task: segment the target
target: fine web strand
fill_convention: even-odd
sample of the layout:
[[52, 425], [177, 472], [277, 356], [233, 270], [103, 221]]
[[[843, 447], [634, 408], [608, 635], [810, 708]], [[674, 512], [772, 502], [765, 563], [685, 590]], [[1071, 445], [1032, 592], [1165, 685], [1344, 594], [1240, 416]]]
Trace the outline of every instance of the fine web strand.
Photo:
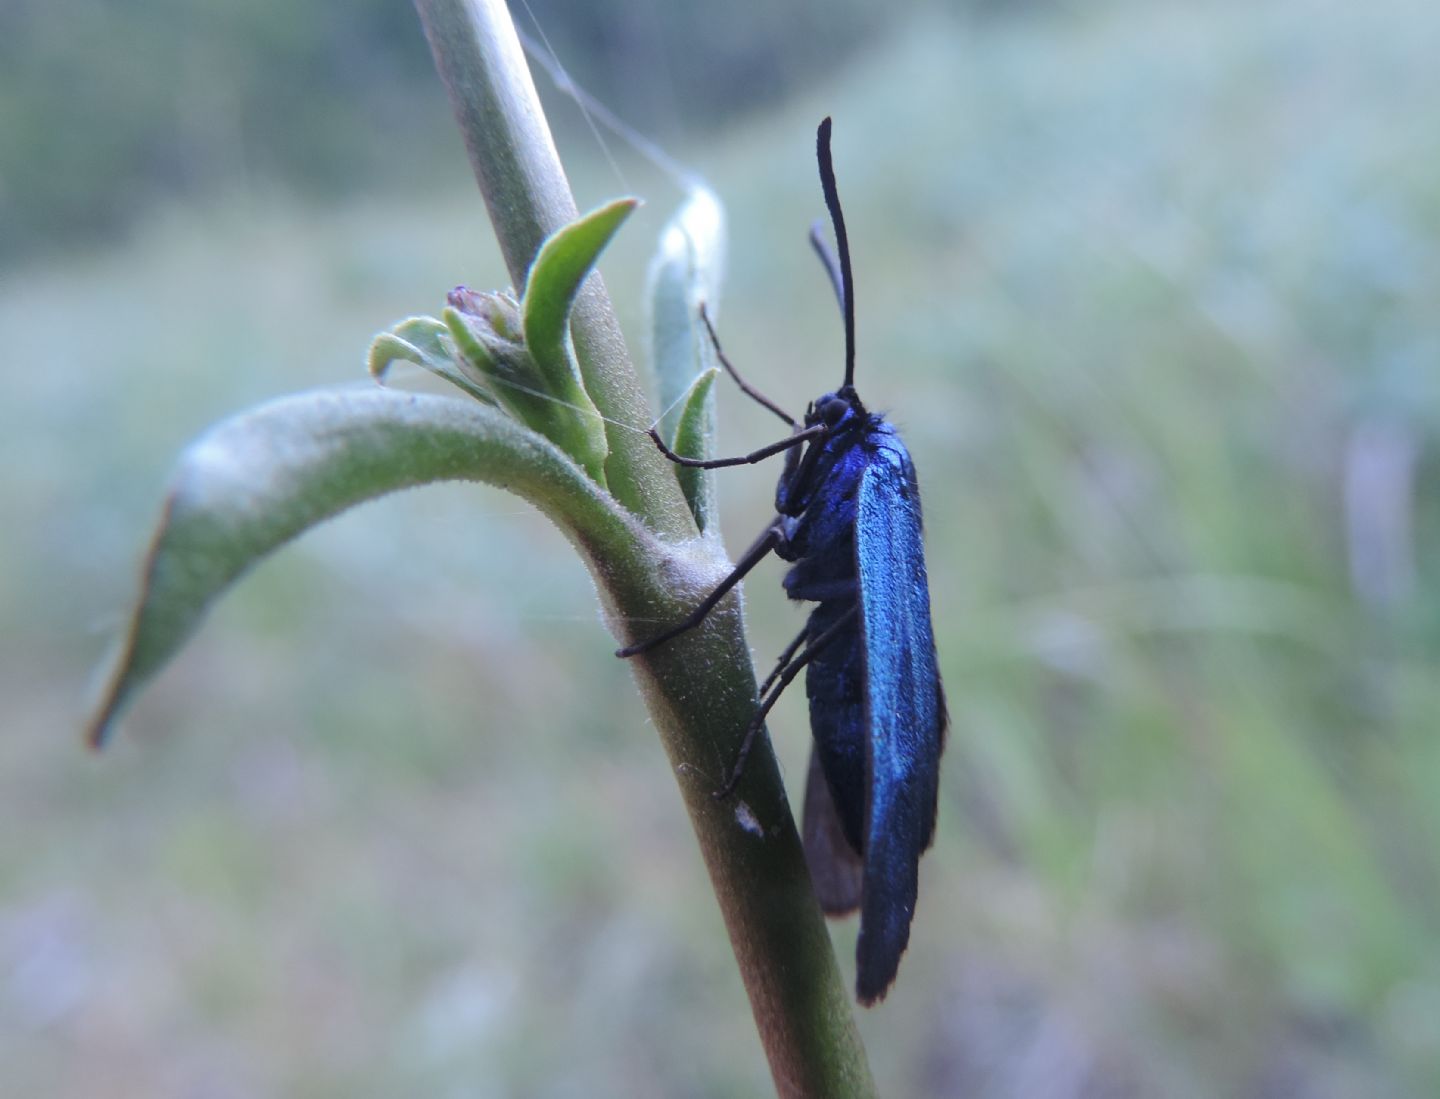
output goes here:
[[683, 402], [690, 393], [689, 386], [655, 418], [649, 427], [643, 428], [605, 416], [593, 407], [587, 408], [560, 398], [552, 394], [512, 380], [490, 375], [485, 375], [486, 384], [503, 386], [537, 398], [549, 401], [587, 416], [594, 415], [605, 423], [648, 438], [649, 434], [666, 416]]
[[595, 415], [606, 423], [634, 433], [646, 436], [673, 410], [681, 404], [689, 394], [689, 387], [684, 391], [654, 419], [649, 427], [643, 428], [607, 417], [594, 408], [586, 408], [564, 400], [553, 395], [511, 380], [497, 377], [487, 376], [487, 380], [542, 399], [548, 400], [586, 415]]
[[538, 43], [524, 32], [517, 29], [518, 38], [529, 57], [544, 71], [556, 90], [574, 101], [580, 110], [602, 153], [623, 189], [631, 190], [600, 130], [602, 126], [624, 142], [641, 157], [665, 175], [681, 190], [688, 192], [704, 186], [704, 178], [666, 153], [663, 148], [627, 123], [572, 79], [555, 52], [528, 0], [520, 0], [540, 39]]
[[540, 39], [539, 44], [517, 28], [517, 36], [528, 55], [544, 69], [557, 90], [571, 98], [578, 106], [602, 154], [624, 191], [632, 190], [595, 121], [596, 108], [601, 106], [574, 83], [558, 58], [538, 18], [527, 0], [520, 0]]

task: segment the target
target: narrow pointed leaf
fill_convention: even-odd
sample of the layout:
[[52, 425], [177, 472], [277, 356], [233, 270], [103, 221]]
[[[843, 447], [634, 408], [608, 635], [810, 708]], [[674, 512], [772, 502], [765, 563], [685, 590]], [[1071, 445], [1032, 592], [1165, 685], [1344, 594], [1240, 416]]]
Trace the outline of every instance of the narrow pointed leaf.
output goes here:
[[681, 399], [702, 372], [714, 364], [713, 349], [698, 315], [703, 302], [713, 322], [717, 318], [724, 271], [725, 245], [724, 210], [716, 194], [701, 186], [693, 189], [663, 230], [649, 270], [650, 344], [664, 437], [672, 436], [678, 422]]
[[[679, 419], [671, 445], [672, 451], [683, 457], [706, 459], [713, 457], [714, 411], [713, 384], [720, 371], [716, 368], [710, 368], [697, 377], [679, 406]], [[709, 531], [715, 517], [714, 478], [711, 471], [693, 467], [677, 466], [676, 474], [702, 535]]]
[[572, 407], [573, 431], [569, 437], [555, 440], [588, 470], [602, 467], [609, 450], [603, 421], [583, 385], [570, 340], [569, 317], [577, 293], [613, 235], [638, 204], [636, 199], [621, 199], [597, 209], [555, 232], [544, 243], [530, 268], [521, 303], [525, 345], [546, 382], [547, 391]]
[[565, 366], [567, 359], [569, 313], [581, 285], [618, 229], [638, 205], [638, 200], [626, 198], [614, 201], [585, 215], [554, 233], [544, 243], [529, 271], [522, 301], [525, 342], [554, 386], [580, 385], [578, 369]]
[[143, 572], [140, 598], [112, 660], [104, 693], [89, 730], [92, 744], [101, 745], [120, 711], [190, 636], [215, 598], [257, 561], [309, 528], [354, 505], [401, 488], [449, 479], [485, 480], [529, 499], [583, 544], [620, 549], [632, 535], [627, 520], [585, 474], [559, 450], [497, 409], [451, 398], [374, 389], [320, 390], [274, 401], [216, 426], [181, 455]]

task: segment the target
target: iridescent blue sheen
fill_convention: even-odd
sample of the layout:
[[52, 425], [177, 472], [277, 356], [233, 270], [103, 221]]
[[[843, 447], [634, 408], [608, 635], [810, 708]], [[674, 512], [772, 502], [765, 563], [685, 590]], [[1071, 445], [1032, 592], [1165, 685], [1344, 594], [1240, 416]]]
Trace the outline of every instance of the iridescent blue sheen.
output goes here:
[[[783, 583], [791, 599], [817, 601], [804, 635], [812, 642], [834, 631], [807, 666], [807, 689], [818, 769], [812, 766], [806, 794], [805, 833], [807, 854], [822, 902], [831, 914], [861, 908], [861, 927], [857, 950], [857, 995], [866, 1004], [882, 997], [893, 980], [908, 939], [916, 899], [918, 860], [933, 838], [940, 756], [947, 719], [931, 622], [919, 491], [913, 464], [895, 428], [844, 390], [821, 397], [806, 416], [806, 427], [831, 417], [831, 433], [788, 462], [775, 497], [785, 537], [775, 551], [794, 564]], [[835, 822], [844, 843], [835, 842]]]

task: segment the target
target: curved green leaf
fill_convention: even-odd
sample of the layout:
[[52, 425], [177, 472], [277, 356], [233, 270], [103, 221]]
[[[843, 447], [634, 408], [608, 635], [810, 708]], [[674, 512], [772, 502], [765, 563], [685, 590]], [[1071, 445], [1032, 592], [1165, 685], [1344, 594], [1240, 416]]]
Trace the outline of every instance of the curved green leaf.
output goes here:
[[446, 330], [444, 324], [429, 316], [413, 316], [397, 323], [391, 330], [391, 335], [414, 349], [416, 353], [430, 360], [449, 360], [452, 351], [446, 344]]
[[607, 204], [556, 231], [543, 244], [529, 270], [521, 303], [525, 343], [551, 394], [572, 406], [578, 412], [575, 436], [558, 442], [587, 469], [602, 468], [608, 450], [603, 421], [585, 389], [570, 341], [569, 316], [577, 293], [607, 244], [638, 203], [636, 199], [621, 199]]
[[190, 446], [180, 458], [144, 569], [139, 600], [112, 660], [103, 696], [90, 726], [90, 741], [99, 747], [123, 707], [191, 635], [214, 599], [258, 560], [307, 529], [351, 506], [401, 488], [450, 479], [481, 480], [513, 491], [535, 504], [587, 550], [628, 559], [636, 535], [631, 521], [558, 448], [494, 408], [451, 398], [374, 389], [320, 390], [274, 401], [218, 425]]
[[601, 254], [619, 228], [638, 205], [638, 199], [627, 198], [613, 201], [583, 216], [552, 234], [540, 249], [528, 273], [522, 303], [525, 341], [553, 386], [579, 385], [579, 374], [567, 352], [569, 315], [575, 296]]
[[[714, 412], [713, 384], [720, 371], [712, 367], [696, 378], [680, 405], [678, 422], [670, 449], [682, 457], [709, 459], [712, 455]], [[676, 475], [702, 535], [709, 530], [715, 517], [715, 500], [713, 471], [687, 466], [677, 466]]]
[[410, 317], [372, 339], [367, 356], [367, 368], [373, 379], [383, 384], [392, 364], [397, 361], [406, 361], [416, 364], [456, 386], [478, 401], [492, 405], [497, 403], [495, 397], [462, 373], [456, 366], [447, 325], [433, 317]]

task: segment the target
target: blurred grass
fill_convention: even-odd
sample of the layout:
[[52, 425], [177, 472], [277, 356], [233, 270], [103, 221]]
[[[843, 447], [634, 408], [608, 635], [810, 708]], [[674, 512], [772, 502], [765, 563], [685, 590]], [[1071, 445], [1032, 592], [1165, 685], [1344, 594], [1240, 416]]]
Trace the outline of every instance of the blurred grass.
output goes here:
[[[900, 421], [922, 474], [941, 657], [954, 716], [937, 849], [926, 859], [913, 943], [889, 1001], [860, 1020], [883, 1091], [899, 1095], [1421, 1096], [1440, 1089], [1440, 746], [1440, 598], [1435, 301], [1440, 300], [1440, 160], [1430, 130], [1440, 104], [1440, 15], [1402, 0], [1354, 5], [1105, 5], [1004, 18], [922, 17], [806, 99], [676, 151], [704, 170], [730, 206], [732, 274], [721, 326], [728, 351], [766, 391], [794, 409], [836, 382], [841, 338], [826, 284], [802, 238], [819, 209], [809, 136], [829, 112], [857, 262], [861, 392]], [[597, 618], [585, 573], [545, 522], [504, 495], [448, 487], [385, 500], [318, 531], [255, 572], [139, 706], [114, 751], [95, 762], [78, 748], [79, 686], [125, 600], [171, 455], [208, 422], [275, 393], [355, 377], [371, 331], [500, 273], [478, 201], [456, 179], [414, 196], [319, 210], [261, 192], [156, 217], [122, 247], [0, 274], [0, 320], [11, 362], [0, 449], [4, 461], [0, 779], [0, 1060], [18, 1093], [132, 1094], [756, 1094], [769, 1086], [728, 950], [663, 761]], [[582, 207], [629, 187], [654, 198], [605, 266], [631, 334], [642, 332], [642, 265], [670, 200], [639, 168], [624, 187], [583, 147], [575, 166]], [[797, 628], [772, 567], [748, 584], [752, 630], [762, 667]], [[774, 471], [723, 478], [726, 538], [737, 549], [765, 519]], [[721, 444], [735, 453], [769, 439], [770, 419], [725, 393]], [[804, 775], [804, 703], [797, 693], [771, 722], [789, 776]], [[1416, 457], [1354, 480], [1376, 438]], [[847, 966], [855, 927], [835, 924]], [[1372, 504], [1399, 493], [1400, 517]]]

